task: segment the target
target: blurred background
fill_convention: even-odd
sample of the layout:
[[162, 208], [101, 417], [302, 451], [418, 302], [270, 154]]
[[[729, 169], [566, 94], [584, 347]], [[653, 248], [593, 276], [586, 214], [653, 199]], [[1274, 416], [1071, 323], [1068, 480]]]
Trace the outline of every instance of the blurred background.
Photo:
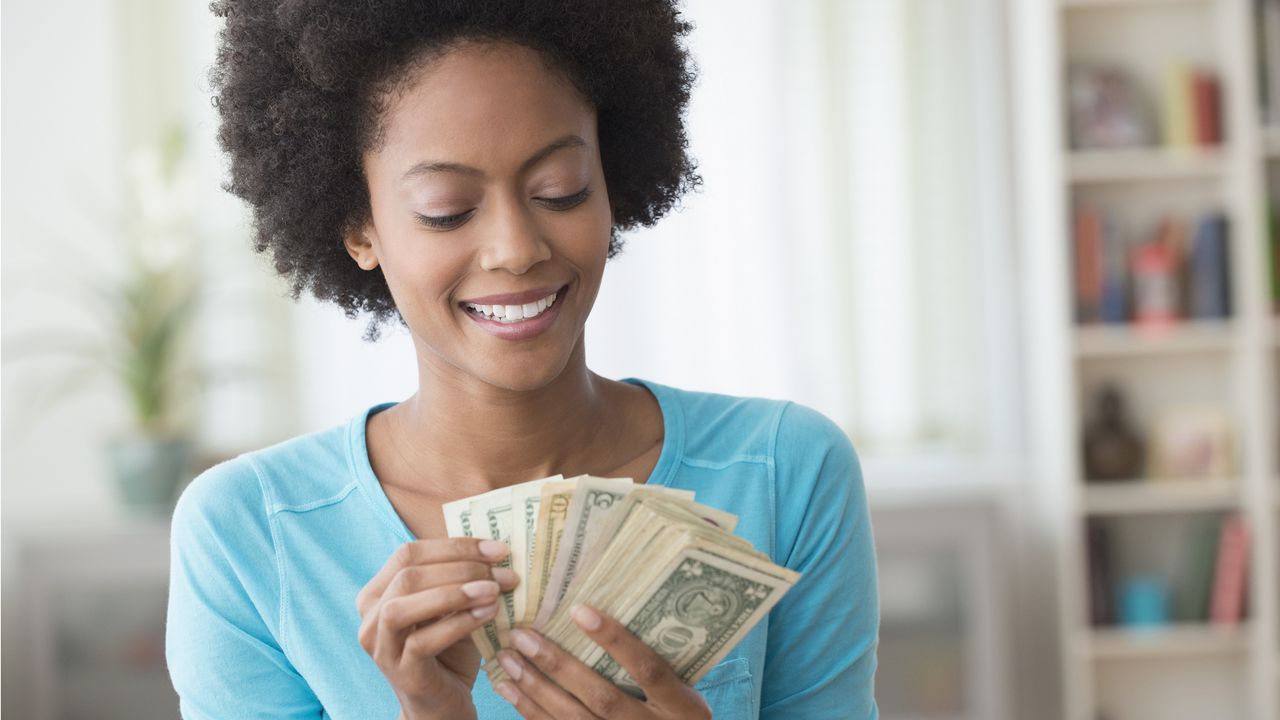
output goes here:
[[[611, 262], [587, 331], [590, 367], [609, 377], [638, 376], [685, 388], [794, 399], [823, 411], [847, 429], [863, 460], [877, 544], [883, 611], [877, 695], [885, 719], [1280, 718], [1280, 451], [1280, 298], [1275, 206], [1280, 198], [1280, 0], [687, 0], [700, 76], [689, 113], [689, 138], [706, 186], [655, 228], [630, 234], [625, 252]], [[219, 188], [224, 173], [207, 79], [219, 25], [202, 4], [143, 0], [5, 1], [1, 9], [3, 422], [0, 519], [3, 578], [3, 710], [15, 718], [174, 718], [177, 705], [163, 665], [168, 509], [184, 482], [219, 460], [341, 422], [374, 402], [403, 399], [416, 389], [412, 346], [400, 331], [364, 343], [364, 323], [307, 299], [295, 303], [251, 244], [247, 211]]]

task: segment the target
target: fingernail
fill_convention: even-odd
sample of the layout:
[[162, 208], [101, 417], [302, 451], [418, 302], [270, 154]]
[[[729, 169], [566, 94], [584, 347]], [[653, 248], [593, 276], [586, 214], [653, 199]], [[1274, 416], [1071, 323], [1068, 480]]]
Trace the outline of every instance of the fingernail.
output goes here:
[[518, 695], [516, 690], [510, 681], [502, 681], [497, 688], [497, 692], [508, 702], [513, 705], [516, 705], [518, 700]]
[[470, 614], [477, 620], [488, 619], [496, 614], [497, 606], [497, 602], [491, 604], [474, 608], [470, 610]]
[[507, 546], [503, 543], [492, 540], [484, 540], [479, 543], [480, 552], [487, 557], [494, 559], [500, 559], [506, 555], [508, 551]]
[[584, 605], [575, 605], [571, 611], [571, 616], [578, 625], [585, 630], [592, 631], [598, 630], [602, 624], [602, 619], [599, 613]]
[[515, 646], [521, 653], [527, 657], [534, 657], [539, 653], [540, 645], [533, 635], [527, 631], [518, 629], [511, 632], [511, 637]]
[[495, 567], [492, 571], [493, 578], [501, 585], [514, 585], [518, 583], [519, 577], [514, 571], [507, 568]]
[[507, 653], [499, 653], [498, 660], [500, 665], [505, 670], [512, 680], [519, 682], [523, 674], [523, 668], [520, 662], [513, 656]]
[[492, 580], [475, 580], [467, 583], [461, 586], [461, 590], [466, 596], [472, 599], [479, 599], [483, 597], [496, 595], [499, 589], [499, 584]]

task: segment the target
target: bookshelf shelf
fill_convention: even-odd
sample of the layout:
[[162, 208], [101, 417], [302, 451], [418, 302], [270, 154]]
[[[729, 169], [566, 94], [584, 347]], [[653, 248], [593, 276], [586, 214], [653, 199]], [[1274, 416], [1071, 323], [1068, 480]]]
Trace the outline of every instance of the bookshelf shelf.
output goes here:
[[1205, 623], [1184, 623], [1147, 629], [1095, 628], [1089, 632], [1086, 645], [1091, 656], [1099, 660], [1124, 660], [1241, 654], [1248, 650], [1250, 638], [1250, 627], [1248, 623], [1218, 626]]
[[1156, 479], [1131, 481], [1122, 483], [1087, 485], [1082, 492], [1081, 506], [1085, 513], [1092, 516], [1188, 512], [1231, 509], [1239, 506], [1241, 482], [1236, 479], [1191, 480]]
[[1080, 358], [1227, 352], [1235, 346], [1237, 335], [1235, 323], [1228, 321], [1195, 321], [1181, 323], [1161, 328], [1146, 328], [1130, 325], [1104, 325], [1100, 324], [1077, 326], [1075, 333], [1075, 352]]
[[1070, 152], [1068, 158], [1068, 177], [1076, 184], [1142, 181], [1215, 179], [1224, 173], [1224, 148], [1192, 149], [1141, 148], [1106, 150], [1078, 150]]
[[1194, 5], [1203, 4], [1211, 0], [1062, 0], [1062, 4], [1065, 9], [1096, 9], [1159, 6]]

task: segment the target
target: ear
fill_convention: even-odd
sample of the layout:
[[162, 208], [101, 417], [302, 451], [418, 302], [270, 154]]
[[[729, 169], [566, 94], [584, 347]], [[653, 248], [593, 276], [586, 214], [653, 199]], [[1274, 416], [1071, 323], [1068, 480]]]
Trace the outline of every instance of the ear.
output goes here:
[[371, 271], [377, 267], [379, 263], [375, 250], [373, 242], [375, 235], [371, 221], [352, 226], [344, 234], [344, 244], [348, 252], [360, 268], [366, 271]]

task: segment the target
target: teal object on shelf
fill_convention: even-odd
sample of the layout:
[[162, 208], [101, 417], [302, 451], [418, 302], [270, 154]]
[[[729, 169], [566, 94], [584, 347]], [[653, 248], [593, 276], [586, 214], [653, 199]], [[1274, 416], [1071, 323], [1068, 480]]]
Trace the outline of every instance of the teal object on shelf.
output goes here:
[[1136, 576], [1126, 579], [1121, 585], [1117, 604], [1120, 610], [1119, 619], [1121, 625], [1132, 628], [1160, 627], [1169, 623], [1169, 590], [1165, 583], [1157, 578], [1146, 576]]

